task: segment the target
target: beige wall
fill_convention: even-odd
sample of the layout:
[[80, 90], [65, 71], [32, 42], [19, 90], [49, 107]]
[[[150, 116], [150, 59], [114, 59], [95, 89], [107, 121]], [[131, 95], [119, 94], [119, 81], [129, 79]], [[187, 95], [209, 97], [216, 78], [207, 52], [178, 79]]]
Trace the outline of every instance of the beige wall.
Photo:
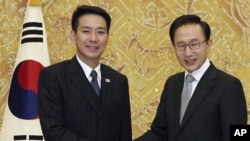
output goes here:
[[[182, 14], [191, 13], [199, 15], [211, 25], [212, 33], [213, 47], [209, 54], [210, 59], [214, 62], [217, 67], [240, 78], [243, 84], [249, 108], [250, 110], [250, 24], [250, 1], [246, 0], [179, 0], [177, 1], [167, 0], [82, 0], [82, 3], [99, 6], [106, 9], [112, 16], [113, 21], [110, 36], [110, 40], [106, 51], [102, 58], [102, 62], [111, 66], [128, 76], [130, 88], [133, 128], [133, 136], [137, 137], [147, 130], [150, 125], [156, 111], [163, 85], [168, 76], [182, 70], [175, 58], [168, 34], [169, 26], [173, 19]], [[0, 128], [2, 124], [3, 113], [7, 98], [12, 72], [20, 37], [26, 4], [28, 0], [0, 0], [0, 101]], [[44, 0], [42, 7], [47, 34], [51, 64], [70, 58], [74, 55], [75, 49], [69, 38], [71, 28], [70, 23], [71, 13], [79, 2], [79, 0]]]

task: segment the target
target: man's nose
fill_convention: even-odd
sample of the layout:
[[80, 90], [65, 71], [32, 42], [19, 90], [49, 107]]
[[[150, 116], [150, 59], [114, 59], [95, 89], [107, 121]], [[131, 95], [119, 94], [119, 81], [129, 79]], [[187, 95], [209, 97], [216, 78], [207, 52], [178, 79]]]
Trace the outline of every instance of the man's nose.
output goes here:
[[96, 40], [97, 42], [97, 36], [95, 32], [92, 32], [90, 36], [90, 40], [95, 42]]
[[185, 56], [189, 56], [192, 55], [193, 52], [192, 49], [191, 50], [189, 45], [186, 45], [184, 52]]

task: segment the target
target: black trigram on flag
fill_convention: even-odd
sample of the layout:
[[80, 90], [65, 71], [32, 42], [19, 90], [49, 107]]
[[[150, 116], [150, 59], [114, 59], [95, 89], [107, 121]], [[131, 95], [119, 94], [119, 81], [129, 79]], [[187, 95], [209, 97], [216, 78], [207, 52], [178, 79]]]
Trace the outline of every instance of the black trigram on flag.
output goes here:
[[22, 38], [21, 43], [21, 44], [29, 42], [43, 42], [43, 30], [42, 23], [34, 22], [27, 22], [29, 23], [25, 23], [23, 26]]
[[43, 136], [39, 135], [28, 135], [30, 136], [26, 135], [15, 135], [14, 137], [14, 141], [27, 141], [28, 138], [28, 141], [43, 141]]

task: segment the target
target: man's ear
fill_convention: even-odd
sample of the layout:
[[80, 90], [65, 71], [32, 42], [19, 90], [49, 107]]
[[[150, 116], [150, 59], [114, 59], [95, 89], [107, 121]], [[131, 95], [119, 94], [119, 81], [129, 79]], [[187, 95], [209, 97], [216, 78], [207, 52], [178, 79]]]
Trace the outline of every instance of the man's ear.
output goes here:
[[207, 42], [207, 51], [209, 51], [212, 47], [212, 40], [210, 38]]
[[71, 32], [71, 39], [74, 44], [76, 41], [76, 33], [73, 29]]

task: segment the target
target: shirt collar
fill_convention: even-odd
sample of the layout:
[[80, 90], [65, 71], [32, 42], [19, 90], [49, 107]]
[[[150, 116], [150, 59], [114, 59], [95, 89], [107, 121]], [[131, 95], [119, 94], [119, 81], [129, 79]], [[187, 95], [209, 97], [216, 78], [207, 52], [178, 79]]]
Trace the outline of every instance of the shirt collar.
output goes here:
[[[190, 74], [196, 79], [194, 80], [199, 81], [208, 68], [209, 68], [210, 64], [209, 59], [207, 58], [203, 65], [197, 70], [196, 70]], [[186, 72], [185, 70], [185, 77], [188, 73], [187, 70]]]
[[[87, 78], [90, 80], [91, 78], [90, 74], [93, 69], [85, 63], [84, 62], [80, 60], [80, 58], [76, 55], [77, 60], [82, 68]], [[100, 66], [100, 62], [97, 67], [94, 69], [97, 73], [97, 76], [100, 81], [101, 79], [101, 75]]]

